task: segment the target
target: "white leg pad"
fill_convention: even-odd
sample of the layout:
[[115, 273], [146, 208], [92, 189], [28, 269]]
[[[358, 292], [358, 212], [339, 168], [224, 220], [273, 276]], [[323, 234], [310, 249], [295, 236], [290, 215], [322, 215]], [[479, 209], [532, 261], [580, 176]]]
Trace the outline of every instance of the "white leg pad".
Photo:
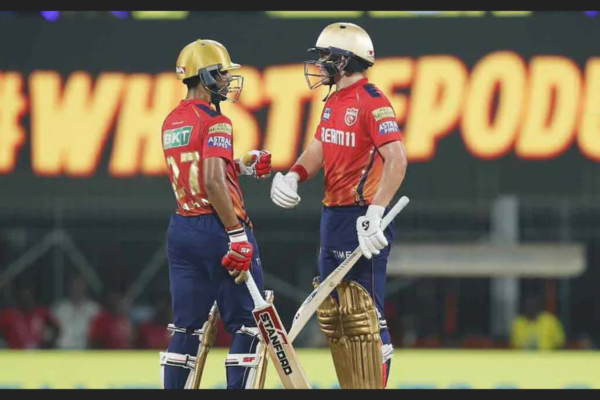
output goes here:
[[[164, 386], [164, 369], [166, 365], [170, 366], [184, 368], [188, 369], [191, 371], [195, 370], [196, 357], [194, 356], [175, 353], [165, 352], [160, 352], [160, 379]], [[186, 387], [190, 384], [190, 380], [193, 375], [191, 372], [188, 377], [188, 381], [186, 383]]]
[[263, 344], [259, 337], [259, 332], [257, 327], [248, 327], [242, 326], [236, 333], [245, 334], [256, 338], [256, 340], [260, 342], [257, 344], [255, 353], [241, 354], [228, 354], [225, 363], [225, 367], [249, 367], [248, 376], [246, 380], [245, 389], [249, 389], [253, 388], [257, 377], [257, 368], [261, 359], [261, 353], [264, 345]]

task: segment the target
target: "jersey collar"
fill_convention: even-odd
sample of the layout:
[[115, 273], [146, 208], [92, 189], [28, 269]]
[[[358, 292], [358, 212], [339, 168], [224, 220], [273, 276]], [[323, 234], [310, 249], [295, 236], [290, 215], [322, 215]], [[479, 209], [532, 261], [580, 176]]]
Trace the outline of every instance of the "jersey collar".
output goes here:
[[359, 88], [368, 83], [368, 78], [365, 77], [356, 82], [351, 85], [344, 88], [340, 90], [337, 90], [336, 93], [340, 96], [344, 96], [347, 94], [353, 93], [355, 91]]
[[181, 99], [181, 104], [189, 104], [202, 105], [213, 108], [212, 107], [211, 104], [203, 100], [199, 99], [183, 99], [182, 101]]

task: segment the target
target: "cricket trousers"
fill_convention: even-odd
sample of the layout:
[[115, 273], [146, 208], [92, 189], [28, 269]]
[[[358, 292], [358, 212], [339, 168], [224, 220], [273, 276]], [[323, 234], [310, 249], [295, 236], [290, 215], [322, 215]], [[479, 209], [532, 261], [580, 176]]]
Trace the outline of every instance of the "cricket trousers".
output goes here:
[[[229, 238], [222, 223], [217, 215], [211, 214], [193, 217], [186, 217], [175, 214], [171, 217], [167, 233], [167, 246], [166, 251], [169, 267], [170, 288], [173, 313], [173, 323], [178, 330], [172, 336], [167, 352], [180, 355], [196, 356], [199, 343], [197, 335], [193, 335], [194, 331], [202, 328], [215, 301], [227, 332], [234, 336], [229, 350], [228, 359], [243, 359], [245, 356], [255, 354], [259, 338], [252, 312], [254, 304], [245, 282], [238, 285], [221, 264], [222, 257], [228, 252]], [[227, 389], [240, 389], [245, 387], [250, 368], [226, 362]], [[166, 365], [163, 377], [164, 388], [184, 388], [190, 369]], [[250, 228], [245, 226], [248, 241], [255, 247], [250, 271], [260, 291], [264, 293], [262, 271], [258, 246]]]
[[[319, 278], [321, 282], [348, 257], [359, 246], [356, 225], [357, 218], [366, 215], [367, 207], [359, 206], [346, 206], [344, 207], [324, 207], [322, 211], [320, 230]], [[393, 348], [384, 313], [384, 309], [387, 269], [387, 264], [392, 242], [394, 237], [395, 224], [393, 220], [384, 231], [389, 244], [386, 248], [382, 249], [379, 255], [373, 255], [371, 259], [361, 257], [345, 277], [344, 280], [357, 282], [371, 295], [379, 316], [380, 334], [382, 341], [384, 356], [383, 372], [386, 384], [391, 364], [391, 355]], [[385, 353], [390, 357], [386, 360]], [[387, 207], [385, 214], [390, 211]]]

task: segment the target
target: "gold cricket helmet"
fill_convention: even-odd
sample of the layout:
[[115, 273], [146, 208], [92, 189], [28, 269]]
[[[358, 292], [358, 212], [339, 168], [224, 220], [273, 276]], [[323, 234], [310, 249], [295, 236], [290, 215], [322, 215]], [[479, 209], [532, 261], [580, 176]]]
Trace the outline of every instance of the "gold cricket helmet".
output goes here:
[[235, 103], [239, 96], [243, 87], [243, 77], [238, 75], [230, 75], [229, 71], [241, 68], [239, 64], [232, 62], [231, 58], [226, 48], [220, 43], [213, 40], [203, 39], [199, 39], [183, 47], [178, 57], [176, 64], [176, 73], [179, 80], [184, 80], [198, 76], [202, 85], [212, 94], [217, 96], [216, 101], [227, 100]]

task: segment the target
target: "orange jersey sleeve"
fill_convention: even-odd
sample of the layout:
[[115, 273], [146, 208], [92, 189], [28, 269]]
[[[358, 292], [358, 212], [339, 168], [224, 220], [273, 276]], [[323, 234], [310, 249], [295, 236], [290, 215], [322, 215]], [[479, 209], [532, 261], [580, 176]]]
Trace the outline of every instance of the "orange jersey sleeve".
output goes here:
[[244, 221], [248, 222], [248, 218], [245, 209], [243, 197], [235, 167], [233, 148], [233, 128], [231, 122], [227, 117], [221, 115], [211, 120], [206, 125], [203, 142], [203, 159], [211, 157], [219, 157], [225, 159], [226, 163], [227, 181], [235, 212], [238, 217]]
[[364, 125], [375, 147], [378, 148], [392, 141], [403, 140], [401, 132], [397, 122], [396, 114], [387, 97], [381, 93], [377, 92], [380, 95], [376, 97], [369, 97], [363, 110], [362, 117], [364, 121]]
[[205, 123], [201, 132], [202, 142], [202, 149], [203, 159], [211, 157], [219, 157], [224, 159], [227, 164], [233, 163], [233, 130], [231, 122], [228, 118], [220, 114], [219, 116], [212, 118]]

